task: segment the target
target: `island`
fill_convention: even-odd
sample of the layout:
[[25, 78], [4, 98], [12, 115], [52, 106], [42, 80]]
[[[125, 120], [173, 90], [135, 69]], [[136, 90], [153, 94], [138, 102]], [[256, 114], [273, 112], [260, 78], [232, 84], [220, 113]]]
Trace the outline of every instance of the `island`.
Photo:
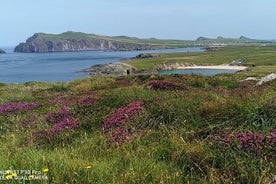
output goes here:
[[172, 39], [140, 38], [124, 36], [109, 36], [94, 34], [88, 34], [80, 32], [75, 32], [69, 31], [59, 34], [54, 34], [36, 33], [24, 42], [15, 47], [14, 51], [17, 52], [33, 53], [50, 52], [57, 52], [80, 51], [96, 51], [100, 50], [111, 51], [120, 51], [143, 50], [164, 49], [168, 49], [190, 47], [202, 47], [207, 49], [205, 50], [216, 50], [228, 45], [252, 45], [271, 44], [273, 41], [265, 40], [258, 40], [252, 39], [242, 36], [239, 38], [225, 38], [220, 36], [214, 39], [210, 38], [200, 37], [195, 40], [174, 40]]

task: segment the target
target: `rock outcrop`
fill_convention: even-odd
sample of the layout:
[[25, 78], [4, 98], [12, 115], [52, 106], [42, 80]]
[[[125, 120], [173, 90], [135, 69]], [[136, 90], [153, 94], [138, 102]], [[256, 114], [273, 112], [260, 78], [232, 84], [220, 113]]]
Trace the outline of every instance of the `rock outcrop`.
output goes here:
[[4, 50], [0, 49], [0, 54], [6, 53]]
[[159, 64], [158, 63], [157, 68], [158, 71], [163, 70], [169, 70], [176, 69], [180, 67], [183, 67], [192, 66], [192, 64], [186, 63], [161, 63], [163, 64]]
[[255, 85], [258, 86], [263, 85], [265, 83], [272, 81], [276, 79], [276, 74], [275, 73], [271, 73], [273, 74], [270, 74], [260, 79], [260, 81]]
[[142, 53], [130, 59], [141, 59], [152, 58], [159, 57], [159, 55], [157, 54], [146, 53]]
[[122, 51], [137, 50], [149, 50], [161, 48], [149, 44], [137, 43], [137, 38], [133, 38], [111, 37], [98, 35], [81, 33], [71, 32], [67, 32], [58, 35], [54, 35], [41, 33], [36, 33], [31, 37], [27, 39], [25, 43], [21, 43], [15, 48], [15, 52], [53, 52], [76, 51], [100, 50]]
[[132, 66], [125, 63], [119, 62], [115, 62], [117, 63], [104, 64], [100, 64], [92, 66], [91, 68], [85, 69], [79, 72], [88, 72], [93, 76], [110, 76], [115, 77], [124, 76], [128, 75], [135, 74], [136, 70], [136, 68], [132, 67]]

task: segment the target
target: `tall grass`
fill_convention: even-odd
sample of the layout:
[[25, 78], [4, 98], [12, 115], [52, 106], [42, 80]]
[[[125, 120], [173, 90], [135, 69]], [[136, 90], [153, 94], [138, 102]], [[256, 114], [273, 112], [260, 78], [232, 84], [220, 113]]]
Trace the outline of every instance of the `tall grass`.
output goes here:
[[[34, 102], [40, 105], [27, 111], [15, 111], [11, 114], [0, 113], [0, 126], [1, 130], [0, 155], [1, 170], [34, 170], [42, 172], [48, 179], [40, 181], [29, 180], [24, 183], [42, 182], [47, 183], [260, 183], [271, 182], [276, 172], [273, 142], [262, 144], [265, 153], [260, 155], [241, 146], [235, 136], [241, 133], [258, 133], [266, 137], [276, 128], [275, 99], [276, 94], [275, 81], [260, 87], [255, 87], [253, 83], [246, 86], [239, 81], [239, 75], [219, 75], [214, 77], [192, 76], [140, 77], [133, 77], [121, 79], [105, 78], [86, 79], [74, 81], [66, 84], [57, 83], [53, 84], [40, 84], [32, 83], [21, 85], [5, 85], [0, 87], [1, 92], [0, 96], [2, 105], [12, 101], [21, 102]], [[127, 126], [122, 127], [128, 132], [125, 141], [120, 143], [111, 140], [109, 136], [115, 126], [111, 127], [110, 132], [103, 131], [103, 126], [109, 117], [117, 125], [127, 119]], [[129, 110], [131, 102], [143, 101], [143, 105], [133, 114]], [[153, 87], [152, 83], [156, 84], [156, 78], [163, 87]], [[121, 120], [114, 118], [118, 112], [125, 112], [120, 114]], [[50, 131], [57, 126], [59, 131]], [[14, 177], [11, 182], [18, 182]], [[50, 171], [43, 172], [46, 167]], [[9, 94], [14, 90], [14, 95]]]

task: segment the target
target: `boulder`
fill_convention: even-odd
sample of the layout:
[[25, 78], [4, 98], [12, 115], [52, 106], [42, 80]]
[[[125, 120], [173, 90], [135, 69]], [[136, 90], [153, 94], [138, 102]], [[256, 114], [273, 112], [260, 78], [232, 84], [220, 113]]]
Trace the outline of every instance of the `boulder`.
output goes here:
[[0, 54], [5, 53], [6, 53], [4, 50], [0, 49]]
[[256, 86], [259, 86], [264, 84], [265, 83], [272, 81], [276, 79], [276, 74], [275, 73], [271, 73], [273, 74], [270, 74], [262, 78], [261, 78], [259, 82], [257, 82]]
[[136, 68], [132, 67], [132, 66], [125, 63], [120, 62], [116, 62], [116, 63], [105, 64], [101, 64], [95, 65], [90, 68], [82, 70], [82, 72], [91, 72], [89, 73], [93, 76], [109, 76], [116, 77], [130, 75], [135, 73], [136, 72]]
[[245, 79], [240, 81], [257, 81], [259, 80], [255, 77], [248, 77]]
[[134, 59], [140, 59], [151, 58], [158, 57], [158, 55], [149, 53], [142, 53], [133, 58]]

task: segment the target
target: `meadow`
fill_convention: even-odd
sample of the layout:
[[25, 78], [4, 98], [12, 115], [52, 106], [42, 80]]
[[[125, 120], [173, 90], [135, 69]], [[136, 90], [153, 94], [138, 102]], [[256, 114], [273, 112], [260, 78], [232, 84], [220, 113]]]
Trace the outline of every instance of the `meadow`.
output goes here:
[[154, 75], [141, 75], [116, 78], [104, 77], [85, 78], [65, 83], [53, 83], [31, 82], [23, 84], [0, 84], [0, 152], [0, 175], [1, 183], [151, 183], [271, 183], [276, 173], [276, 80], [260, 86], [255, 86], [256, 81], [241, 81], [249, 76], [261, 77], [274, 71], [276, 65], [275, 58], [276, 52], [273, 47], [262, 47], [234, 48], [230, 47], [214, 52], [175, 54], [164, 54], [158, 58], [138, 60], [129, 63], [141, 69], [154, 69], [157, 63], [168, 62], [185, 62], [199, 64], [213, 64], [228, 63], [234, 60], [242, 59], [249, 66], [249, 70], [231, 74], [224, 74], [213, 76], [183, 75], [164, 76]]

